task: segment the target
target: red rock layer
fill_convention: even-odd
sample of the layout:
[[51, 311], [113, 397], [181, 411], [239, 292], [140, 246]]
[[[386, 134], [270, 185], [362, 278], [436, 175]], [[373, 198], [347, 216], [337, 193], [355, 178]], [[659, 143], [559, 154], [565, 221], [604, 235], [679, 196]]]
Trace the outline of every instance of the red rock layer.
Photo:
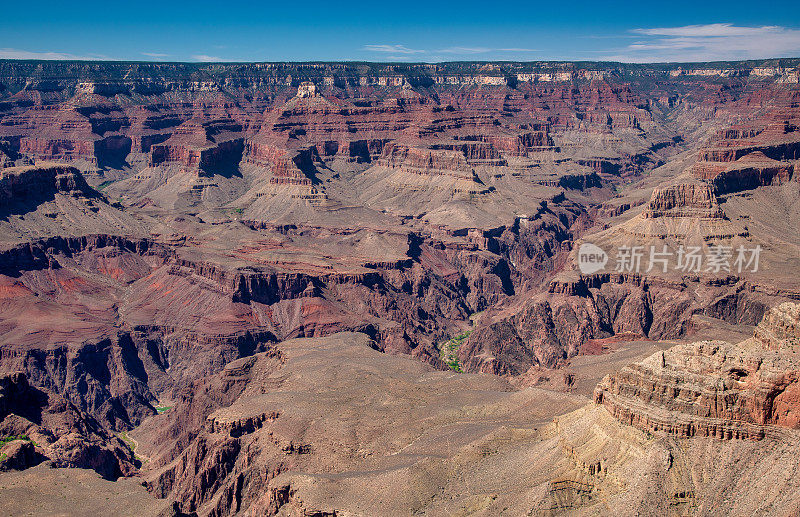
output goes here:
[[91, 197], [99, 197], [98, 193], [89, 187], [83, 177], [76, 168], [64, 165], [50, 164], [36, 167], [9, 168], [4, 171], [0, 172], [0, 200], [8, 204], [15, 202], [23, 202], [28, 199], [51, 196], [57, 192], [74, 196]]
[[392, 169], [396, 169], [416, 174], [437, 176], [442, 175], [452, 176], [460, 179], [475, 180], [474, 172], [467, 162], [463, 152], [452, 150], [444, 150], [413, 147], [396, 144], [384, 146], [384, 150], [377, 164]]
[[9, 468], [22, 470], [47, 459], [53, 467], [70, 468], [86, 468], [95, 470], [104, 478], [114, 480], [121, 476], [133, 475], [139, 463], [128, 446], [121, 440], [105, 429], [93, 418], [57, 394], [31, 386], [23, 373], [17, 372], [0, 377], [0, 432], [5, 437], [25, 437], [0, 446], [4, 460], [0, 466], [1, 471]]
[[595, 401], [606, 406], [611, 414], [623, 422], [646, 430], [664, 432], [682, 437], [711, 436], [723, 439], [757, 439], [780, 435], [780, 427], [800, 429], [800, 365], [794, 356], [798, 341], [798, 304], [786, 303], [770, 310], [756, 330], [756, 338], [736, 345], [723, 342], [703, 342], [673, 347], [606, 377], [595, 390]]
[[645, 218], [668, 217], [690, 217], [716, 219], [724, 218], [724, 214], [718, 203], [714, 187], [706, 183], [683, 183], [655, 189], [643, 213]]
[[800, 109], [797, 102], [800, 96], [796, 90], [779, 90], [772, 92], [774, 97], [767, 103], [760, 99], [766, 106], [763, 112], [749, 120], [718, 131], [698, 153], [698, 159], [691, 169], [697, 177], [713, 182], [721, 194], [749, 189], [764, 185], [771, 185], [784, 183], [792, 178], [795, 169], [787, 160], [797, 160], [800, 156]]

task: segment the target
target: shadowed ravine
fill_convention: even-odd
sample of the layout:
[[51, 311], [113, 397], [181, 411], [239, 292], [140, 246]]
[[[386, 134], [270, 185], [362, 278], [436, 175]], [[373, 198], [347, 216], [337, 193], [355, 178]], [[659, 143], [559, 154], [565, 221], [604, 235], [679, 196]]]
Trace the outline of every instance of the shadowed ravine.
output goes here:
[[[0, 508], [4, 514], [104, 515], [106, 501], [131, 515], [274, 516], [475, 515], [716, 515], [719, 508], [736, 515], [789, 515], [800, 511], [794, 477], [800, 413], [797, 358], [800, 250], [800, 95], [797, 58], [688, 65], [529, 62], [413, 64], [327, 63], [224, 64], [0, 61]], [[598, 269], [585, 269], [587, 248], [603, 260]], [[682, 261], [688, 248], [705, 260], [695, 268]], [[727, 250], [727, 263], [715, 263], [707, 257]]]

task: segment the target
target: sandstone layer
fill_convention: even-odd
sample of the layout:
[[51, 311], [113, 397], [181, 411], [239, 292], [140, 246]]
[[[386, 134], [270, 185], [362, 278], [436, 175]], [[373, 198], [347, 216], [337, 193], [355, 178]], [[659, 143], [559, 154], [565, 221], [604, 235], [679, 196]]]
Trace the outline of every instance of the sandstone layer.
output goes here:
[[[161, 509], [172, 515], [283, 515], [479, 514], [624, 513], [710, 513], [723, 502], [741, 514], [791, 512], [797, 493], [788, 481], [767, 488], [761, 479], [796, 468], [790, 460], [797, 422], [793, 354], [798, 313], [784, 302], [800, 301], [800, 223], [798, 59], [696, 65], [596, 63], [457, 63], [423, 64], [317, 63], [202, 64], [0, 61], [0, 345], [2, 466], [0, 485], [15, 494], [45, 464], [104, 477], [90, 484], [105, 492], [140, 475]], [[648, 267], [651, 251], [691, 249], [703, 255], [729, 250], [730, 264]], [[581, 271], [581, 245], [592, 244], [608, 255], [601, 270]], [[596, 391], [601, 405], [564, 414], [585, 405], [596, 381], [617, 369]], [[756, 326], [754, 338], [738, 345], [707, 339], [741, 335]], [[760, 251], [758, 262], [733, 262], [743, 249]], [[621, 251], [636, 248], [643, 263], [632, 264]]]

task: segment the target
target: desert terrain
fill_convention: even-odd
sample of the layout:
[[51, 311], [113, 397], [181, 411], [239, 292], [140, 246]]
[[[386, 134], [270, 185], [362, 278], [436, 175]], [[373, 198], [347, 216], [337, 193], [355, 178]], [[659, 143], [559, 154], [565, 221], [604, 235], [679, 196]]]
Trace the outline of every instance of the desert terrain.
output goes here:
[[219, 64], [0, 60], [0, 513], [11, 515], [307, 516], [442, 515], [719, 515], [794, 515], [800, 511], [796, 455], [800, 434], [800, 59], [677, 64], [463, 62], [438, 64], [284, 63]]

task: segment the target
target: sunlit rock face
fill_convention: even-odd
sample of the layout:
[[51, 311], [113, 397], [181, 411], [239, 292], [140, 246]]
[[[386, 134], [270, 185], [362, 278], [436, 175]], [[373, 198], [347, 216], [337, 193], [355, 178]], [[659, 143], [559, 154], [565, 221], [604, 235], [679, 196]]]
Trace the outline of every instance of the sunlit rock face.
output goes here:
[[[554, 513], [566, 509], [684, 512], [732, 500], [742, 515], [785, 513], [795, 493], [789, 483], [763, 486], [796, 463], [797, 401], [795, 351], [800, 293], [798, 157], [800, 109], [796, 59], [688, 66], [566, 63], [464, 63], [418, 64], [320, 63], [212, 64], [0, 61], [0, 438], [28, 434], [2, 444], [3, 469], [19, 483], [53, 479], [36, 470], [45, 466], [88, 468], [95, 482], [137, 475], [173, 514], [341, 515]], [[648, 267], [650, 249], [730, 250], [729, 267]], [[721, 479], [709, 465], [725, 464], [745, 489], [725, 494], [693, 479]], [[581, 272], [578, 251], [586, 244], [606, 255], [596, 270]], [[740, 268], [733, 262], [739, 249], [760, 250], [759, 260]], [[621, 249], [641, 251], [641, 268], [623, 260]], [[749, 446], [751, 439], [777, 444], [767, 453]]]
[[707, 341], [678, 346], [652, 356], [642, 362], [624, 368], [619, 372], [605, 378], [595, 391], [595, 401], [602, 404], [620, 421], [646, 430], [661, 431], [683, 437], [710, 436], [725, 439], [761, 439], [766, 436], [779, 435], [782, 428], [800, 429], [800, 387], [798, 379], [797, 347], [799, 343], [800, 305], [786, 302], [768, 311], [755, 330], [753, 338], [737, 344], [718, 341]]

